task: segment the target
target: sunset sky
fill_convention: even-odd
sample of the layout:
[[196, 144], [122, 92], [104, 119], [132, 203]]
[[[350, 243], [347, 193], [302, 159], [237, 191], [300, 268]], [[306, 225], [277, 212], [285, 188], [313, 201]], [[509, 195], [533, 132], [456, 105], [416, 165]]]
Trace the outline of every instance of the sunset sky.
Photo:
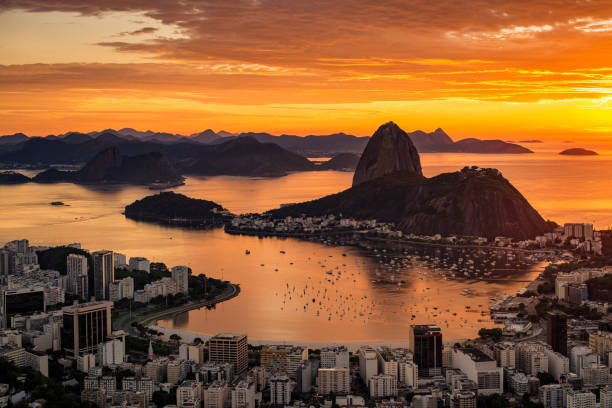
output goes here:
[[368, 136], [382, 123], [392, 119], [406, 130], [443, 128], [455, 139], [470, 137], [512, 139], [538, 138], [555, 141], [576, 140], [612, 143], [612, 1], [591, 0], [491, 1], [310, 0], [0, 0], [0, 135], [22, 131], [30, 135], [129, 127], [188, 134], [209, 128], [234, 132], [261, 131], [306, 135], [339, 132]]

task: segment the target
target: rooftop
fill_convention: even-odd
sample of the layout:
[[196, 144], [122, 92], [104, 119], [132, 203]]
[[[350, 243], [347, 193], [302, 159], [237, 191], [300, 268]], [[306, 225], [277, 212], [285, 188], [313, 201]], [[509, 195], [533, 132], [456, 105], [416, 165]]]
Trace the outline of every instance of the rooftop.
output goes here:
[[478, 362], [485, 362], [494, 361], [493, 359], [480, 350], [479, 349], [471, 348], [460, 348], [459, 351], [463, 353], [468, 355], [473, 361]]

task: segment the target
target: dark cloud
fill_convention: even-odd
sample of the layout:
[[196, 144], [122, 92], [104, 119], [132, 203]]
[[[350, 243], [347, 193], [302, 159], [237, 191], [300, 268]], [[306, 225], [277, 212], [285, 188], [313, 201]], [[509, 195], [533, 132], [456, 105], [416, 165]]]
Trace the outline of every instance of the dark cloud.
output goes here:
[[155, 27], [144, 27], [136, 30], [123, 32], [118, 35], [121, 36], [128, 36], [144, 34], [150, 34], [155, 32], [159, 29]]

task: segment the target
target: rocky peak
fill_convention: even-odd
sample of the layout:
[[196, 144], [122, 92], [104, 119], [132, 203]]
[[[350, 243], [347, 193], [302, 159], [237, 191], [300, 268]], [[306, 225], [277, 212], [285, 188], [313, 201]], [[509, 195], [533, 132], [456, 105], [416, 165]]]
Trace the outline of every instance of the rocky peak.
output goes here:
[[359, 161], [353, 180], [353, 186], [386, 175], [399, 172], [423, 176], [419, 155], [409, 135], [393, 122], [389, 122], [379, 127], [369, 141]]
[[83, 167], [79, 172], [79, 176], [80, 178], [89, 182], [103, 180], [109, 170], [120, 167], [123, 163], [123, 156], [117, 147], [113, 146], [106, 149], [100, 152]]

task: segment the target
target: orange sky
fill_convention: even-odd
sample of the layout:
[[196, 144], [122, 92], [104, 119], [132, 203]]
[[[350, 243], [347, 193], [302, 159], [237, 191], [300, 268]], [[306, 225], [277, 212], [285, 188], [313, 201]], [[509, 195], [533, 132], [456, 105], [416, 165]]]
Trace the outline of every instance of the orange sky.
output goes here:
[[382, 123], [393, 119], [406, 130], [443, 128], [455, 139], [466, 137], [514, 139], [581, 140], [600, 143], [612, 140], [612, 1], [589, 0], [493, 1], [309, 0], [185, 0], [181, 2], [154, 0], [9, 0], [0, 2], [0, 124], [0, 135], [21, 131], [31, 135], [128, 127], [189, 134], [209, 128], [233, 131], [268, 131], [273, 133], [320, 134], [340, 131], [368, 136]]

